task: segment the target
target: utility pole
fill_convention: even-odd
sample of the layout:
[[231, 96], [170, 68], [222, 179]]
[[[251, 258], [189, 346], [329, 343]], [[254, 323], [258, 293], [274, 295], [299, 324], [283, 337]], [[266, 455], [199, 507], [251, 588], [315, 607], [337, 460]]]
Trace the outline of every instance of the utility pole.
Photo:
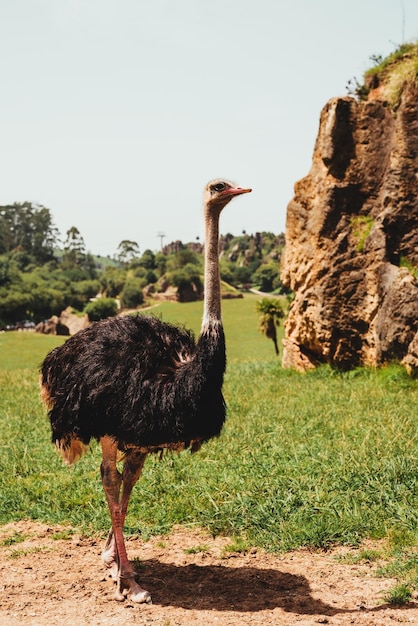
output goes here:
[[160, 239], [160, 243], [161, 251], [163, 248], [163, 240], [166, 236], [165, 233], [161, 232], [158, 232], [157, 235]]

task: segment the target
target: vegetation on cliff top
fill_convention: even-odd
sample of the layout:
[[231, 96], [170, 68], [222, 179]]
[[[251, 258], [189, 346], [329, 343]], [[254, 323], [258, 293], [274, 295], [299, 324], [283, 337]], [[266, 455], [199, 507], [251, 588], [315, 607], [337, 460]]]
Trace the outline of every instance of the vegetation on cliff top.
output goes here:
[[418, 42], [401, 44], [393, 53], [384, 58], [379, 55], [373, 55], [369, 58], [375, 64], [364, 73], [364, 81], [361, 85], [355, 78], [348, 83], [347, 88], [349, 93], [356, 96], [362, 100], [366, 100], [372, 90], [379, 89], [379, 96], [388, 102], [391, 107], [396, 108], [399, 104], [402, 93], [407, 86], [412, 86], [418, 89]]

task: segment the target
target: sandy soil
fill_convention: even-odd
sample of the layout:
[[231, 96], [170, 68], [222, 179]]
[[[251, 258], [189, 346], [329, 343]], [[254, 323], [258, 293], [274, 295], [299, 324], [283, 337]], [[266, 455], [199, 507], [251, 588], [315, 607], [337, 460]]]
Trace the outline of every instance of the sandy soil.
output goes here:
[[[394, 608], [384, 603], [383, 594], [395, 581], [375, 577], [376, 564], [349, 565], [338, 561], [335, 556], [348, 551], [341, 548], [326, 553], [303, 550], [275, 556], [256, 549], [247, 554], [235, 554], [224, 551], [229, 539], [210, 537], [202, 532], [177, 529], [169, 536], [155, 537], [146, 542], [133, 537], [127, 542], [129, 557], [139, 561], [140, 582], [152, 594], [153, 605], [135, 605], [128, 599], [121, 604], [113, 600], [114, 584], [103, 569], [100, 558], [103, 541], [72, 536], [68, 539], [56, 539], [59, 529], [36, 523], [23, 521], [0, 527], [0, 626], [74, 626], [97, 625], [122, 626], [138, 625], [165, 626], [226, 626], [257, 625], [300, 626], [320, 624], [341, 625], [380, 626], [401, 623], [418, 624], [418, 598], [406, 607]], [[13, 543], [7, 540], [18, 533], [26, 538], [23, 542]]]

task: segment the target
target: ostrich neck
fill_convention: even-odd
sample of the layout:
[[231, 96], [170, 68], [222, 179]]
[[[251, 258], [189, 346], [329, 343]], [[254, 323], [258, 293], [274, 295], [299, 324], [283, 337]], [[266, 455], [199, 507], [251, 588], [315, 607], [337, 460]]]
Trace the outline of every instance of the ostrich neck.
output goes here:
[[205, 256], [204, 279], [204, 308], [202, 324], [202, 333], [211, 326], [221, 324], [221, 309], [219, 263], [219, 216], [212, 218], [205, 216]]

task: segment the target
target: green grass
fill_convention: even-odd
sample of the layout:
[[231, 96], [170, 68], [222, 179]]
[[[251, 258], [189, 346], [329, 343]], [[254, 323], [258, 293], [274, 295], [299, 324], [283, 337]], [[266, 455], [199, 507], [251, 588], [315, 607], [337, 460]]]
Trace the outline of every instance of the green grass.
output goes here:
[[[226, 336], [228, 361], [257, 359], [258, 360], [277, 360], [274, 351], [273, 342], [265, 338], [258, 330], [258, 320], [259, 316], [256, 310], [256, 303], [260, 298], [252, 294], [248, 294], [242, 299], [236, 299], [224, 300], [222, 304], [224, 325]], [[0, 369], [11, 370], [26, 368], [37, 368], [48, 351], [64, 342], [66, 338], [27, 332], [2, 332], [0, 336]], [[200, 328], [204, 304], [200, 301], [182, 304], [170, 302], [164, 303], [143, 313], [147, 315], [154, 315], [166, 321], [181, 324], [192, 330], [197, 337]], [[284, 330], [282, 325], [278, 330], [279, 345], [284, 335]], [[285, 310], [287, 305], [285, 297], [283, 303]]]
[[403, 605], [409, 602], [412, 598], [412, 593], [411, 589], [409, 585], [405, 583], [400, 583], [394, 587], [384, 594], [384, 598], [387, 603], [397, 606]]
[[210, 546], [206, 544], [200, 544], [183, 550], [185, 554], [193, 554], [206, 553], [210, 551]]
[[0, 332], [0, 370], [9, 371], [19, 369], [37, 369], [46, 353], [63, 342], [66, 338], [49, 335], [44, 335], [31, 332], [13, 332]]
[[[228, 419], [221, 437], [206, 444], [198, 454], [167, 455], [161, 460], [151, 456], [133, 493], [127, 519], [127, 533], [147, 535], [169, 531], [174, 524], [205, 527], [214, 535], [223, 534], [232, 538], [234, 546], [258, 546], [273, 551], [309, 546], [322, 548], [336, 543], [358, 545], [364, 537], [391, 541], [390, 561], [401, 568], [395, 577], [410, 589], [418, 588], [416, 552], [418, 533], [418, 476], [416, 411], [418, 386], [399, 365], [380, 370], [361, 369], [339, 375], [325, 366], [306, 374], [281, 369], [271, 342], [258, 334], [254, 299], [225, 301], [224, 318], [228, 341], [229, 362], [225, 385]], [[47, 418], [39, 400], [37, 365], [48, 350], [63, 339], [24, 333], [1, 334], [0, 369], [0, 523], [27, 518], [65, 525], [89, 533], [104, 533], [110, 523], [99, 476], [100, 453], [97, 445], [73, 468], [64, 467], [51, 444]], [[164, 319], [177, 318], [198, 330], [202, 309], [191, 305], [161, 306]], [[401, 566], [408, 561], [408, 574]]]
[[352, 234], [356, 243], [356, 249], [358, 252], [362, 252], [364, 248], [365, 242], [371, 231], [374, 223], [374, 220], [370, 216], [362, 215], [351, 217]]
[[[222, 300], [222, 306], [223, 320], [226, 337], [228, 362], [248, 360], [252, 359], [261, 360], [276, 359], [273, 342], [262, 335], [258, 329], [259, 315], [256, 311], [256, 304], [260, 297], [249, 293], [242, 299]], [[167, 321], [175, 323], [180, 321], [188, 328], [192, 329], [194, 333], [198, 335], [201, 323], [203, 308], [202, 302], [196, 302], [184, 304], [167, 302], [146, 313], [156, 315]], [[279, 346], [284, 335], [283, 324], [278, 328]], [[287, 310], [287, 303], [284, 297], [282, 301], [284, 310]]]
[[400, 103], [402, 95], [408, 88], [416, 89], [418, 85], [418, 42], [414, 41], [409, 43], [403, 43], [391, 54], [384, 58], [379, 55], [372, 55], [370, 58], [374, 64], [371, 68], [367, 69], [363, 76], [364, 80], [362, 84], [355, 78], [347, 84], [349, 93], [355, 95], [361, 100], [367, 100], [371, 90], [378, 88], [379, 92], [378, 98], [385, 101], [395, 112]]

